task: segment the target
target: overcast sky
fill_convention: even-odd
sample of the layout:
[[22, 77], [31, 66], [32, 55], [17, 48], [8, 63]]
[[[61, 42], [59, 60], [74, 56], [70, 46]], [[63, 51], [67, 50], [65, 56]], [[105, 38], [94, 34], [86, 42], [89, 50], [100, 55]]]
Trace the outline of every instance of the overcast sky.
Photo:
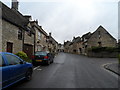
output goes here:
[[[34, 20], [38, 19], [39, 23], [39, 25], [43, 27], [43, 28], [47, 33], [52, 32], [52, 36], [60, 43], [61, 43], [65, 42], [63, 41], [72, 40], [74, 35], [75, 37], [80, 36], [80, 37], [84, 34], [88, 32], [93, 32], [101, 25], [114, 37], [117, 39], [118, 39], [118, 1], [120, 0], [30, 0], [19, 0], [19, 11], [24, 15], [31, 15], [33, 20]], [[11, 0], [0, 0], [9, 6], [10, 8], [11, 6]]]

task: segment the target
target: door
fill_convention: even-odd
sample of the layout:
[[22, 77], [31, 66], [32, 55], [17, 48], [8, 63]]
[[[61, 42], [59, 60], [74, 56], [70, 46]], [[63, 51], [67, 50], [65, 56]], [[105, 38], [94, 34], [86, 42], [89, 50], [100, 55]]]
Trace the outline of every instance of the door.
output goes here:
[[29, 58], [32, 58], [33, 52], [33, 45], [25, 44], [24, 45], [23, 51], [27, 54]]
[[13, 43], [9, 42], [7, 42], [7, 52], [8, 52], [12, 53], [13, 51]]

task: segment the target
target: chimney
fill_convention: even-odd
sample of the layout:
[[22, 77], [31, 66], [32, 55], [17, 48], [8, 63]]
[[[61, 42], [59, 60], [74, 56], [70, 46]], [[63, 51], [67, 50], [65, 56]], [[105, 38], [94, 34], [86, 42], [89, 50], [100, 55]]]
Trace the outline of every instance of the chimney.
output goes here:
[[74, 36], [73, 39], [76, 39]]
[[36, 18], [36, 22], [38, 25], [38, 20]]
[[12, 0], [12, 9], [19, 11], [18, 10], [18, 6], [19, 2], [16, 0]]
[[51, 36], [51, 32], [50, 31], [49, 36]]

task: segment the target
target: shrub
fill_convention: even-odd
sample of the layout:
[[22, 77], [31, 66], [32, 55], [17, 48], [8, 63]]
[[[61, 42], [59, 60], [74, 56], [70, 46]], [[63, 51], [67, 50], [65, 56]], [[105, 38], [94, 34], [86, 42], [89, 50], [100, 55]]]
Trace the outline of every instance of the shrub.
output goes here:
[[115, 52], [116, 50], [116, 48], [114, 47], [106, 47], [105, 51], [111, 52]]
[[27, 62], [31, 62], [32, 61], [28, 58], [27, 54], [22, 51], [19, 51], [19, 52], [14, 55], [16, 55], [20, 57], [22, 59]]
[[28, 57], [27, 54], [22, 51], [20, 51], [17, 53], [15, 54], [21, 58], [27, 58]]

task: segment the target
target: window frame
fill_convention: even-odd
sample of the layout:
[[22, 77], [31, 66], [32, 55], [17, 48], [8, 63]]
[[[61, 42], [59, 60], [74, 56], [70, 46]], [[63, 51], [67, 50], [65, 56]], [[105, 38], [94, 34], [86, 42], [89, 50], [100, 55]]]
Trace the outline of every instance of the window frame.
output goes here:
[[27, 27], [28, 30], [27, 31], [28, 36], [32, 37], [30, 36], [32, 36], [32, 32], [30, 27]]
[[41, 32], [38, 31], [38, 40], [41, 40]]
[[20, 28], [18, 31], [18, 39], [21, 40], [22, 40], [23, 36], [23, 32]]

